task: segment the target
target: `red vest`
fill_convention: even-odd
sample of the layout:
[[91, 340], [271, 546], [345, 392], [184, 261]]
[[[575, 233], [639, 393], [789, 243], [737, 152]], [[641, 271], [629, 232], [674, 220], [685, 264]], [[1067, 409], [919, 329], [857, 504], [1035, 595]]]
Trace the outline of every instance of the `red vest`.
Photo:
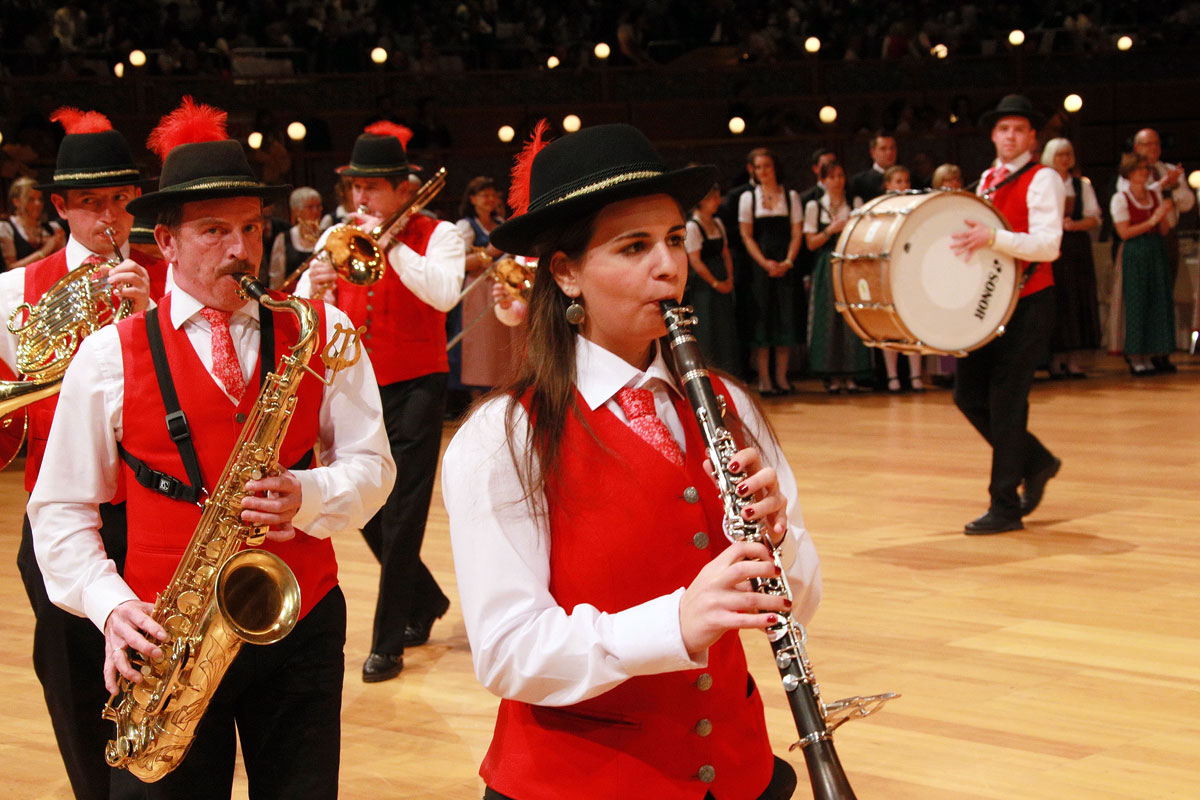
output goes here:
[[[57, 394], [28, 405], [27, 454], [25, 468], [25, 485], [27, 491], [32, 491], [39, 472], [58, 399]], [[59, 279], [67, 275], [66, 248], [62, 248], [49, 256], [26, 267], [24, 275], [24, 302], [34, 305]], [[150, 298], [156, 302], [162, 297], [165, 290], [167, 262], [153, 259], [133, 249], [130, 258], [147, 269], [150, 276]], [[123, 493], [120, 485], [112, 502], [117, 503], [121, 501]]]
[[[1000, 187], [991, 197], [991, 201], [1006, 219], [1014, 232], [1028, 233], [1028, 220], [1027, 191], [1035, 175], [1041, 170], [1049, 168], [1043, 165], [1037, 165], [1027, 170], [1014, 180]], [[1043, 262], [1036, 265], [1032, 273], [1025, 281], [1020, 293], [1020, 297], [1025, 297], [1054, 285], [1051, 262]], [[1026, 271], [1027, 262], [1017, 260], [1017, 269], [1022, 272]], [[984, 186], [996, 167], [986, 171], [983, 180]]]
[[[337, 287], [337, 303], [356, 326], [367, 326], [363, 341], [370, 356], [378, 384], [383, 386], [433, 373], [447, 372], [449, 368], [446, 351], [445, 314], [423, 302], [404, 285], [392, 267], [388, 263], [383, 279], [369, 286], [356, 286], [339, 277]], [[440, 222], [422, 214], [415, 214], [397, 239], [423, 257], [430, 238]]]
[[[237, 417], [247, 415], [255, 404], [260, 386], [257, 363], [241, 402], [235, 406], [205, 369], [183, 330], [175, 330], [170, 321], [170, 295], [159, 303], [158, 319], [181, 408], [188, 421], [206, 489], [211, 489], [219, 480], [243, 426]], [[133, 477], [129, 465], [121, 463], [127, 486], [128, 542], [124, 579], [141, 599], [151, 603], [168, 583], [200, 519], [202, 509], [193, 504], [171, 499], [141, 486]], [[187, 475], [177, 449], [167, 433], [164, 407], [147, 339], [145, 314], [138, 314], [118, 324], [124, 369], [123, 448], [153, 469], [186, 480]], [[286, 542], [266, 542], [260, 547], [278, 554], [291, 568], [300, 584], [303, 616], [337, 583], [337, 567], [331, 542], [298, 531], [294, 539]], [[278, 455], [281, 466], [297, 463], [317, 440], [322, 384], [310, 376], [303, 379], [289, 427]], [[274, 314], [276, 361], [297, 338], [297, 325], [291, 314]], [[325, 345], [325, 317], [322, 304], [317, 304], [321, 336], [311, 366], [321, 375], [325, 371], [318, 354]]]
[[[1159, 201], [1155, 192], [1149, 192], [1150, 206], [1147, 208], [1142, 208], [1135, 204], [1134, 200], [1130, 192], [1123, 192], [1127, 205], [1129, 218], [1127, 222], [1131, 225], [1136, 225], [1144, 223], [1149, 220], [1157, 208]], [[1157, 234], [1160, 233], [1156, 227], [1146, 233]]]
[[[760, 696], [751, 683], [739, 637], [735, 632], [727, 633], [710, 648], [707, 668], [631, 678], [601, 695], [571, 706], [549, 708], [506, 699], [501, 702], [492, 742], [479, 772], [492, 789], [521, 800], [610, 800], [614, 798], [652, 797], [667, 800], [699, 800], [710, 790], [722, 800], [753, 800], [768, 784], [774, 767]], [[674, 466], [604, 407], [592, 413], [577, 395], [584, 422], [569, 415], [562, 441], [562, 460], [550, 488], [550, 592], [566, 612], [585, 602], [604, 612], [617, 612], [689, 585], [700, 569], [729, 544], [721, 528], [722, 507], [712, 480], [703, 468], [704, 449], [691, 411], [680, 397], [675, 402], [686, 431], [686, 464]], [[715, 782], [706, 785], [696, 777], [706, 764], [715, 770]], [[686, 501], [689, 487], [699, 490], [698, 501]], [[699, 549], [694, 542], [702, 532], [708, 544]], [[711, 724], [711, 733], [704, 734], [701, 719]]]

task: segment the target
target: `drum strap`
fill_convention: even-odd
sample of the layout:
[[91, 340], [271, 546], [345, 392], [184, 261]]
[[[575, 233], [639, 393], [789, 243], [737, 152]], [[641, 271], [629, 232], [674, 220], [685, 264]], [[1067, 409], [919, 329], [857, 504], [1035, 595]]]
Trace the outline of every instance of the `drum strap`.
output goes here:
[[[1026, 172], [1036, 167], [1040, 166], [1040, 160], [1032, 159], [1023, 166], [983, 192], [983, 196], [990, 200], [991, 196], [1000, 188], [1016, 180]], [[978, 185], [978, 180], [967, 188], [973, 192]]]

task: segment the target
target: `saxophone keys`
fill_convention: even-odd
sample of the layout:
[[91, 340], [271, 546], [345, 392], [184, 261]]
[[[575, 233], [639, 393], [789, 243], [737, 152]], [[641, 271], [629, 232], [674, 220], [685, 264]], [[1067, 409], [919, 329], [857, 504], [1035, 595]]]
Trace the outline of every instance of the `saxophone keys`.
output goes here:
[[173, 639], [179, 639], [184, 637], [188, 634], [191, 624], [189, 618], [180, 614], [173, 614], [163, 623], [163, 627], [167, 630], [169, 636]]
[[176, 600], [176, 606], [182, 614], [190, 615], [199, 610], [202, 600], [199, 594], [193, 590], [188, 590], [181, 593]]

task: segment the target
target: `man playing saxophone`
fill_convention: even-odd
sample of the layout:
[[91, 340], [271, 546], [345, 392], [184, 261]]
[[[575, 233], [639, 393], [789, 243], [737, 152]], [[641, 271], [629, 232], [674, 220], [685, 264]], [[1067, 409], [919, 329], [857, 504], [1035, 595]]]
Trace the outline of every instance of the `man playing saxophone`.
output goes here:
[[[167, 270], [166, 263], [130, 251], [127, 241], [133, 221], [125, 205], [141, 193], [144, 183], [124, 138], [102, 114], [63, 107], [50, 116], [67, 130], [58, 153], [53, 181], [41, 186], [72, 231], [65, 247], [25, 267], [0, 274], [0, 358], [17, 373], [18, 338], [6, 323], [23, 302], [34, 307], [59, 280], [85, 264], [109, 264], [98, 271], [115, 293], [112, 303], [127, 299], [136, 312], [163, 294]], [[123, 795], [116, 786], [110, 796], [110, 769], [102, 756], [109, 727], [96, 717], [97, 703], [104, 703], [104, 690], [95, 677], [104, 659], [103, 638], [88, 621], [60, 610], [48, 599], [33, 551], [29, 520], [25, 518], [17, 561], [35, 616], [33, 663], [44, 693], [55, 735], [75, 797], [99, 800]], [[32, 489], [39, 475], [43, 452], [58, 403], [53, 395], [28, 405], [28, 445], [25, 466], [27, 491]], [[111, 501], [100, 506], [103, 540], [119, 571], [123, 563], [125, 547], [125, 514], [121, 489]]]
[[[437, 464], [449, 365], [446, 353], [445, 315], [458, 301], [465, 269], [465, 246], [454, 225], [415, 213], [400, 230], [383, 231], [384, 276], [372, 286], [355, 286], [337, 276], [319, 256], [301, 279], [295, 293], [301, 297], [320, 296], [332, 286], [336, 304], [358, 325], [366, 326], [364, 341], [377, 366], [377, 374], [389, 444], [398, 469], [396, 484], [383, 509], [363, 527], [363, 535], [382, 567], [370, 654], [361, 668], [364, 682], [391, 680], [402, 670], [404, 649], [427, 642], [433, 622], [444, 614], [450, 603], [420, 556]], [[366, 208], [369, 218], [355, 221], [365, 231], [409, 205], [414, 195], [405, 145], [412, 132], [396, 124], [381, 122], [370, 125], [356, 140], [349, 164], [338, 171], [351, 179], [352, 204]], [[321, 252], [329, 233], [315, 248]]]
[[[186, 100], [153, 131], [148, 145], [165, 159], [158, 191], [141, 196], [130, 209], [156, 214], [155, 238], [173, 269], [173, 289], [153, 311], [132, 317], [89, 338], [65, 378], [62, 395], [76, 413], [57, 422], [48, 443], [44, 471], [30, 501], [35, 547], [51, 600], [102, 628], [108, 648], [102, 678], [112, 692], [119, 676], [137, 685], [143, 679], [130, 660], [153, 659], [166, 650], [167, 631], [151, 617], [151, 602], [168, 584], [202, 517], [198, 502], [227, 479], [226, 463], [248, 420], [271, 413], [290, 422], [278, 450], [279, 471], [246, 482], [240, 520], [269, 528], [263, 548], [282, 558], [296, 577], [300, 591], [299, 619], [289, 636], [273, 644], [242, 646], [210, 699], [186, 757], [168, 775], [142, 788], [147, 798], [229, 798], [233, 781], [236, 725], [252, 796], [329, 799], [337, 795], [346, 614], [330, 534], [359, 526], [383, 504], [394, 478], [373, 371], [367, 355], [342, 369], [322, 369], [327, 385], [310, 375], [298, 385], [293, 409], [263, 409], [258, 389], [305, 331], [289, 316], [272, 314], [239, 294], [235, 273], [253, 272], [261, 257], [263, 199], [285, 196], [289, 187], [263, 185], [253, 174], [240, 144], [226, 136], [224, 112]], [[109, 498], [123, 475], [128, 487], [129, 547], [123, 576], [117, 574], [97, 535], [97, 505]], [[316, 304], [317, 353], [349, 322], [340, 311]], [[314, 462], [312, 448], [319, 444], [322, 462]]]

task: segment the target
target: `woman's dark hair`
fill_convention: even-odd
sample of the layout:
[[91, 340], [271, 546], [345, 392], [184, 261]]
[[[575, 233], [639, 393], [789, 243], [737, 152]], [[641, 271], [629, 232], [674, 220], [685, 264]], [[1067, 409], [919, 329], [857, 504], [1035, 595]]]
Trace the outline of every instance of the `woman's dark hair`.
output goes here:
[[473, 205], [471, 201], [471, 197], [476, 194], [487, 189], [494, 189], [496, 185], [494, 179], [486, 176], [477, 176], [468, 183], [464, 192], [460, 205], [458, 215], [460, 219], [472, 216], [475, 214]]
[[1118, 175], [1124, 178], [1128, 178], [1131, 173], [1142, 167], [1150, 167], [1148, 161], [1135, 153], [1126, 153], [1122, 155], [1118, 168]]
[[747, 164], [752, 166], [755, 159], [761, 156], [769, 158], [774, 166], [777, 182], [783, 185], [783, 172], [779, 160], [773, 151], [765, 147], [751, 149], [747, 156]]
[[831, 174], [834, 169], [842, 169], [844, 174], [844, 168], [840, 161], [835, 159], [821, 164], [819, 171], [819, 177], [822, 181]]

